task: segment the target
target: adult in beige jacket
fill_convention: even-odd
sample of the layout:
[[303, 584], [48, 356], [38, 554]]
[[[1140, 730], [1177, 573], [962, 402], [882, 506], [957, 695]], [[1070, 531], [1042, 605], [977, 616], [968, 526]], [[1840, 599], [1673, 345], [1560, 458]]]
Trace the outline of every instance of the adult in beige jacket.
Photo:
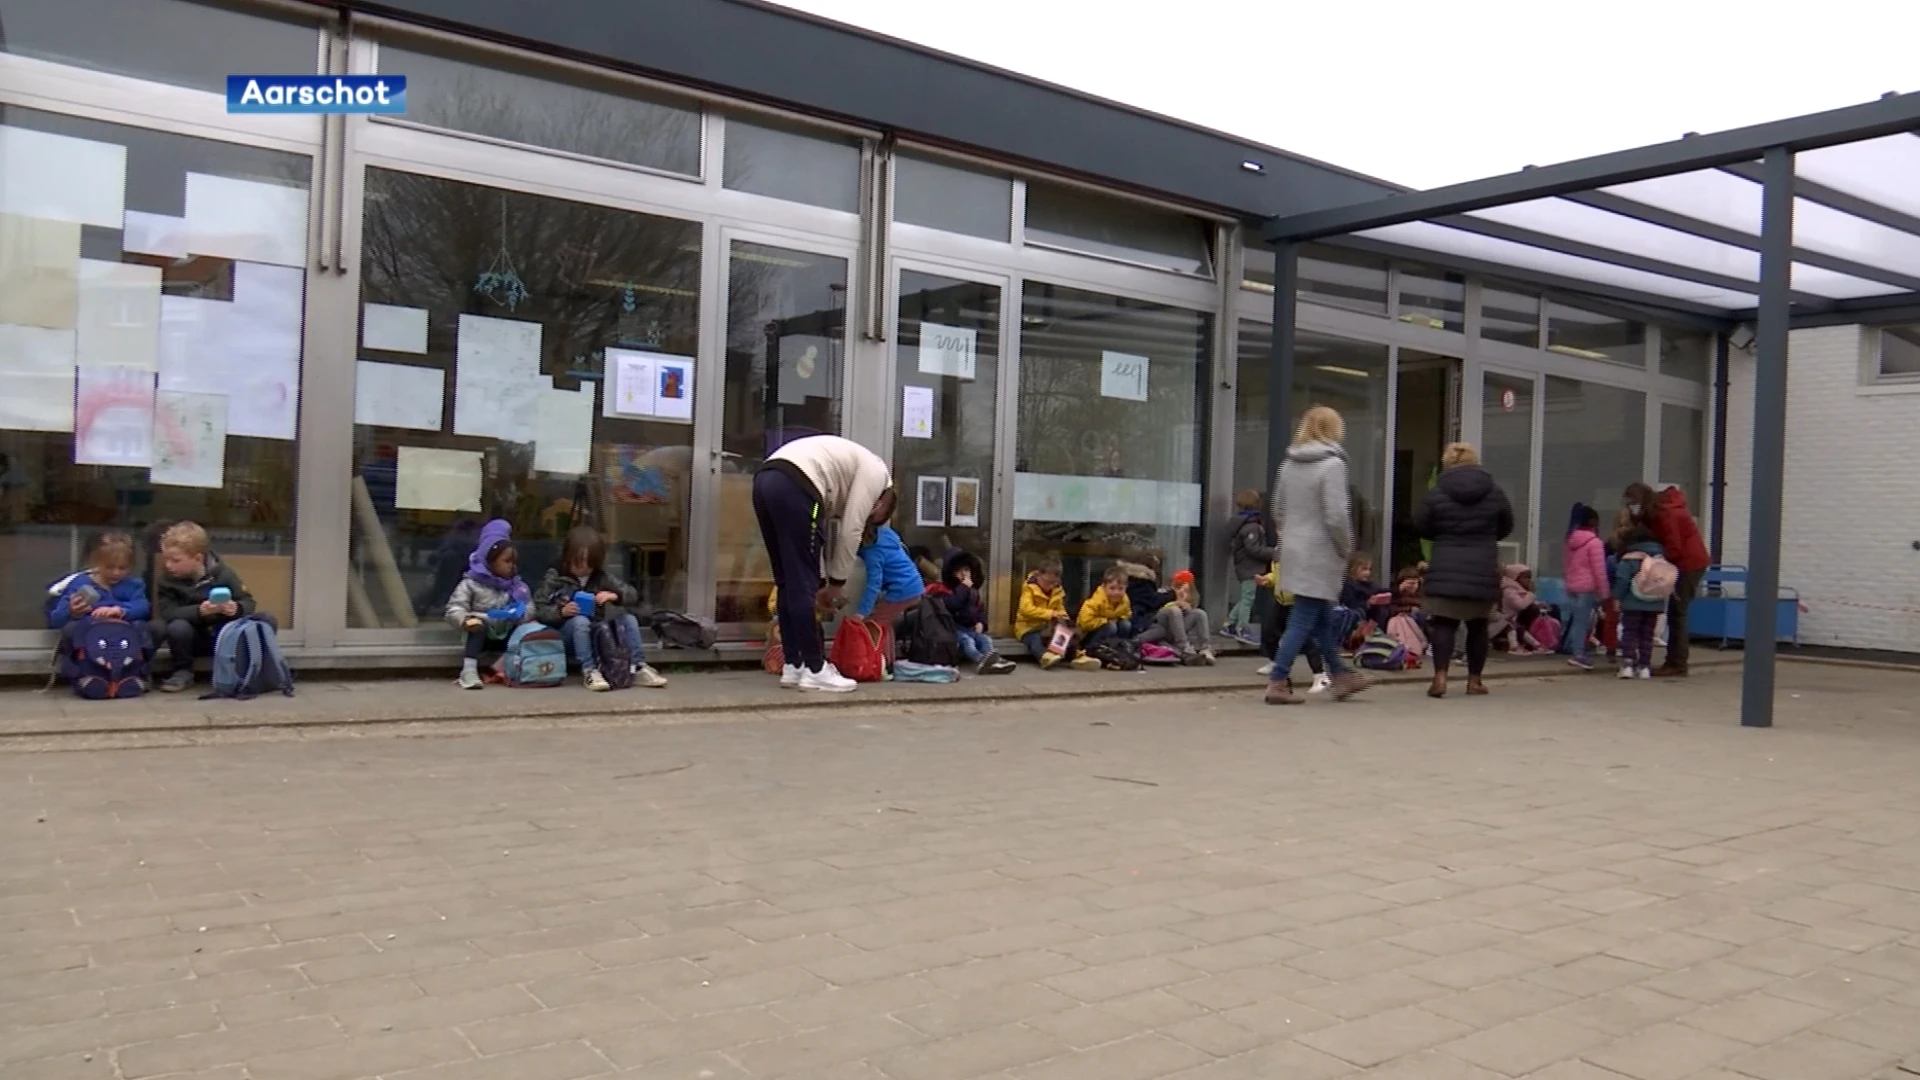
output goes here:
[[776, 617], [786, 661], [782, 686], [843, 693], [856, 685], [828, 665], [815, 610], [836, 603], [858, 559], [858, 552], [870, 529], [890, 519], [897, 499], [886, 462], [865, 447], [835, 435], [811, 435], [786, 443], [765, 461], [754, 476], [752, 499], [777, 588]]

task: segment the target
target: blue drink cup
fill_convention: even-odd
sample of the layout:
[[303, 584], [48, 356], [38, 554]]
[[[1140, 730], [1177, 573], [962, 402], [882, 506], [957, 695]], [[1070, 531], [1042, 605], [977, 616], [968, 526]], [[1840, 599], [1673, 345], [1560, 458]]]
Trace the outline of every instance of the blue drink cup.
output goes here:
[[580, 615], [591, 618], [595, 610], [595, 594], [589, 592], [581, 591], [573, 594], [573, 600], [579, 610]]

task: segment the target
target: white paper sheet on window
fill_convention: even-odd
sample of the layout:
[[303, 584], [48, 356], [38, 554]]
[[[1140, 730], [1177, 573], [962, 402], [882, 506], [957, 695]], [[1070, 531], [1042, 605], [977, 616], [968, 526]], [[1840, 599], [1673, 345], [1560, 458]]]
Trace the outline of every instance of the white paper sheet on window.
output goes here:
[[427, 353], [428, 313], [425, 309], [381, 304], [363, 304], [362, 346], [367, 349], [418, 354]]
[[186, 259], [191, 254], [187, 247], [188, 231], [186, 218], [127, 210], [124, 216], [121, 244], [122, 251]]
[[77, 363], [81, 366], [120, 366], [154, 370], [158, 369], [159, 313], [162, 274], [158, 267], [83, 259], [79, 263], [79, 288], [77, 330]]
[[78, 311], [78, 277], [80, 257], [80, 224], [0, 213], [0, 324], [35, 326], [53, 329], [73, 329]]
[[67, 432], [73, 431], [75, 331], [25, 326], [0, 325], [0, 430]]
[[192, 253], [288, 267], [305, 267], [308, 232], [308, 188], [188, 172], [185, 179], [185, 215], [188, 229], [187, 246]]
[[236, 263], [233, 302], [163, 295], [160, 306], [160, 388], [173, 391], [229, 395], [229, 435], [284, 440], [294, 440], [297, 430], [305, 274], [303, 269], [250, 263]]
[[534, 467], [537, 471], [577, 475], [589, 472], [594, 420], [594, 386], [584, 385], [575, 390], [548, 387], [540, 390], [536, 407], [536, 431]]
[[126, 147], [12, 126], [0, 126], [0, 212], [119, 230], [122, 226], [126, 183]]
[[918, 366], [921, 373], [970, 380], [975, 379], [977, 334], [974, 329], [923, 322], [920, 326], [920, 337]]
[[656, 411], [655, 396], [657, 387], [656, 354], [608, 347], [604, 355], [604, 369], [608, 385], [603, 404], [603, 414], [612, 417], [652, 418]]
[[655, 359], [656, 374], [655, 387], [655, 415], [658, 419], [691, 423], [693, 414], [694, 364], [690, 358], [660, 356]]
[[113, 367], [77, 368], [74, 432], [75, 436], [74, 463], [151, 468], [152, 460], [155, 392], [155, 374], [141, 369]]
[[1030, 473], [1021, 472], [1014, 477], [1014, 516], [1017, 521], [1070, 522], [1196, 527], [1200, 526], [1201, 486], [1196, 483]]
[[438, 368], [383, 363], [363, 360], [356, 363], [355, 401], [355, 422], [364, 425], [438, 432], [442, 429], [444, 402], [444, 372]]
[[493, 438], [519, 443], [535, 443], [538, 391], [549, 383], [540, 368], [542, 329], [541, 323], [462, 314], [457, 323], [454, 429], [457, 434]]
[[1150, 362], [1148, 357], [1111, 351], [1102, 351], [1101, 396], [1144, 402], [1148, 400]]
[[935, 407], [933, 389], [925, 386], [908, 385], [903, 387], [901, 433], [903, 437], [917, 439], [932, 439], [934, 434], [933, 428]]
[[150, 477], [152, 484], [217, 489], [223, 487], [229, 398], [219, 395], [160, 391], [155, 396], [153, 461]]
[[483, 456], [478, 452], [407, 446], [398, 447], [395, 506], [400, 509], [464, 512], [480, 512]]

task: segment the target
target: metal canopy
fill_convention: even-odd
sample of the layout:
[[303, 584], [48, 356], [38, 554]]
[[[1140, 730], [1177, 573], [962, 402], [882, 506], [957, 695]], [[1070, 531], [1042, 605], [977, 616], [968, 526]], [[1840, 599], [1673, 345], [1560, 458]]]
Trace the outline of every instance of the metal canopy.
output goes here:
[[1728, 325], [1749, 320], [1757, 324], [1747, 595], [1768, 600], [1747, 605], [1741, 722], [1748, 727], [1772, 726], [1784, 468], [1789, 327], [1909, 317], [1920, 311], [1920, 187], [1920, 94], [1890, 95], [1868, 104], [1564, 163], [1457, 185], [1266, 221], [1261, 235], [1276, 251], [1273, 347], [1269, 368], [1270, 463], [1278, 470], [1291, 416], [1299, 252], [1303, 242], [1339, 237], [1501, 275], [1698, 317], [1716, 312]]
[[1635, 149], [1419, 192], [1267, 221], [1262, 237], [1273, 244], [1339, 237], [1362, 240], [1445, 264], [1471, 264], [1554, 289], [1588, 289], [1596, 295], [1694, 316], [1715, 312], [1729, 324], [1756, 320], [1760, 303], [1762, 157], [1769, 148], [1783, 148], [1795, 157], [1790, 293], [1793, 326], [1855, 321], [1920, 309], [1920, 191], [1909, 180], [1920, 173], [1920, 94], [1904, 94], [1852, 107]]

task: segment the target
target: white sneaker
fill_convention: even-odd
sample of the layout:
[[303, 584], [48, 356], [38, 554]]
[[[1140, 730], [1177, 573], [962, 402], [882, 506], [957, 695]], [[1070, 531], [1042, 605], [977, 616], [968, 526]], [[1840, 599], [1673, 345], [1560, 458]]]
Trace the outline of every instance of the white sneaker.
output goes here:
[[780, 676], [779, 685], [783, 688], [793, 688], [797, 687], [804, 672], [803, 668], [798, 665], [785, 665]]
[[1622, 666], [1618, 674], [1618, 678], [1624, 680], [1629, 680], [1635, 678], [1635, 668], [1631, 665]]
[[1313, 680], [1308, 692], [1311, 693], [1321, 693], [1326, 691], [1331, 687], [1332, 683], [1331, 678], [1324, 674], [1314, 675]]
[[665, 688], [668, 684], [668, 680], [649, 665], [642, 663], [634, 667], [633, 672], [634, 681], [637, 685], [647, 688]]
[[1651, 667], [1643, 666], [1637, 669], [1636, 678], [1645, 680], [1653, 678]]
[[802, 670], [797, 686], [801, 691], [816, 691], [836, 693], [850, 692], [856, 688], [857, 683], [838, 672], [832, 664], [827, 664], [818, 672]]
[[1273, 663], [1270, 661], [1263, 664], [1257, 669], [1256, 674], [1264, 677], [1272, 675], [1274, 667]]

